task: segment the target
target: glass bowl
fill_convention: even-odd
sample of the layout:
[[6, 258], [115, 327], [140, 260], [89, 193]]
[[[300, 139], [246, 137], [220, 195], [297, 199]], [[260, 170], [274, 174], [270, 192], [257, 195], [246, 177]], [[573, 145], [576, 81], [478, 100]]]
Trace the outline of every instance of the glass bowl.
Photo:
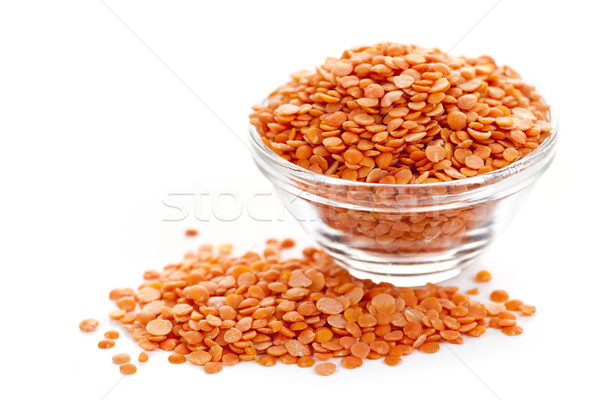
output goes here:
[[425, 184], [378, 184], [350, 181], [318, 174], [298, 166], [277, 155], [265, 145], [256, 129], [250, 124], [250, 141], [254, 160], [259, 169], [272, 183], [282, 198], [284, 205], [321, 247], [357, 278], [389, 282], [397, 286], [414, 286], [443, 281], [457, 275], [484, 250], [513, 217], [536, 181], [549, 166], [555, 153], [558, 126], [555, 115], [550, 111], [551, 133], [538, 148], [521, 159], [493, 172], [455, 181]]

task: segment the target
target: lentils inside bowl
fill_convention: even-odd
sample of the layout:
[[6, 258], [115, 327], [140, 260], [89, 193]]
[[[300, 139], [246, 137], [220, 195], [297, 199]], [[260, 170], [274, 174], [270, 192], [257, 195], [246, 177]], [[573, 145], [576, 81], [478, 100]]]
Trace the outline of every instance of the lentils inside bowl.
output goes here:
[[291, 75], [292, 80], [274, 91], [264, 105], [254, 106], [250, 118], [266, 146], [288, 161], [314, 172], [353, 181], [388, 184], [436, 183], [461, 179], [497, 170], [527, 155], [541, 144], [551, 133], [547, 106], [533, 86], [526, 84], [514, 70], [507, 66], [498, 66], [490, 56], [472, 58], [451, 56], [439, 50], [385, 42], [370, 46], [360, 46], [345, 50], [340, 58], [330, 57], [313, 71], [300, 72]]

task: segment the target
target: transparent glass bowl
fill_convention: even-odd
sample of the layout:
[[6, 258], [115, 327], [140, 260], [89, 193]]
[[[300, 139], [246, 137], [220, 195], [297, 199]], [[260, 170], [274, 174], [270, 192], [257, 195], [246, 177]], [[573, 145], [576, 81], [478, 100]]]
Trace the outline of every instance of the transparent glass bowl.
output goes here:
[[557, 125], [555, 116], [551, 115], [552, 133], [538, 148], [523, 158], [499, 170], [465, 179], [439, 183], [405, 185], [364, 183], [333, 178], [304, 169], [278, 156], [264, 144], [254, 126], [250, 125], [250, 141], [254, 160], [260, 170], [273, 184], [282, 197], [285, 206], [320, 246], [356, 277], [389, 282], [399, 286], [414, 286], [448, 279], [458, 274], [477, 256], [483, 251], [514, 215], [536, 181], [549, 166], [554, 156], [557, 139]]

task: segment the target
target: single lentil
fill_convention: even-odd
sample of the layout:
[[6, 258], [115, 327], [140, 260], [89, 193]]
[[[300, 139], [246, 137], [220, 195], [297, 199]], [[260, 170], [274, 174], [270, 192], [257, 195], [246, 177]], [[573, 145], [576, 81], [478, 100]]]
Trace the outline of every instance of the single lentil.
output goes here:
[[519, 311], [524, 315], [529, 316], [533, 315], [536, 311], [536, 307], [532, 305], [526, 305], [524, 304], [519, 306]]
[[109, 339], [105, 339], [98, 342], [98, 347], [102, 349], [106, 349], [114, 347], [115, 343], [113, 340]]
[[98, 327], [99, 323], [97, 320], [93, 319], [85, 319], [80, 323], [79, 327], [81, 331], [86, 332], [91, 332], [95, 330]]
[[133, 374], [137, 372], [137, 367], [133, 364], [126, 362], [127, 363], [120, 364], [119, 369], [120, 367], [120, 372], [125, 375], [129, 375]]
[[491, 293], [490, 298], [492, 301], [501, 303], [505, 302], [509, 300], [509, 296], [507, 292], [503, 290], [496, 290]]
[[129, 362], [131, 359], [129, 355], [125, 353], [121, 353], [114, 355], [112, 358], [113, 363], [117, 364], [121, 364]]
[[110, 330], [104, 333], [104, 337], [108, 339], [115, 339], [119, 338], [119, 332], [115, 330]]
[[336, 369], [336, 365], [330, 362], [324, 362], [322, 363], [316, 364], [314, 368], [317, 373], [318, 374], [324, 376], [328, 376], [334, 373]]
[[222, 364], [219, 362], [209, 362], [205, 365], [204, 366], [204, 371], [208, 374], [212, 374], [216, 373], [221, 372], [222, 368]]
[[168, 361], [174, 364], [179, 364], [183, 363], [187, 360], [185, 356], [186, 355], [175, 353], [174, 353], [170, 355], [169, 354]]
[[492, 276], [488, 271], [484, 270], [482, 270], [477, 273], [475, 278], [477, 282], [481, 282], [481, 283], [485, 282], [489, 282], [492, 278]]

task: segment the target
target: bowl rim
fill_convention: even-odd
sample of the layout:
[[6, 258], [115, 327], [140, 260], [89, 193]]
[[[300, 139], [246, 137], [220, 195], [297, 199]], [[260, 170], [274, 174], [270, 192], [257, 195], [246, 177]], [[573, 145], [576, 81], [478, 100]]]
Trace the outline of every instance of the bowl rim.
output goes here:
[[[402, 189], [454, 187], [489, 184], [497, 182], [526, 170], [530, 166], [544, 159], [547, 154], [553, 149], [558, 137], [558, 119], [555, 105], [548, 110], [551, 134], [533, 151], [524, 157], [497, 170], [479, 175], [446, 182], [425, 183], [419, 184], [393, 184], [371, 183], [347, 180], [340, 178], [336, 178], [314, 172], [299, 166], [285, 159], [266, 146], [253, 123], [249, 123], [250, 137], [255, 149], [271, 161], [285, 169], [290, 170], [296, 175], [309, 181], [338, 186], [349, 186], [367, 188], [385, 187]], [[542, 101], [547, 104], [544, 97], [542, 97]]]

